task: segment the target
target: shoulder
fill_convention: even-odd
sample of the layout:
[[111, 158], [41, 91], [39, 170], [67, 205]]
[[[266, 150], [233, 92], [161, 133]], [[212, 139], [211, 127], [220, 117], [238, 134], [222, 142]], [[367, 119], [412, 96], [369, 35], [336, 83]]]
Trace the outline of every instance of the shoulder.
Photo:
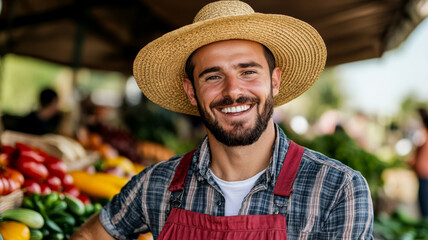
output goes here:
[[335, 159], [330, 158], [323, 154], [307, 148], [305, 149], [301, 164], [299, 169], [298, 178], [306, 182], [311, 182], [311, 184], [317, 185], [323, 189], [330, 190], [339, 191], [344, 188], [355, 188], [362, 187], [368, 191], [368, 187], [366, 181], [359, 171], [355, 170]]
[[361, 174], [357, 171], [337, 160], [329, 157], [319, 152], [306, 148], [302, 160], [303, 165], [310, 168], [318, 168], [327, 170], [331, 174], [339, 176], [343, 176], [347, 178], [352, 178], [355, 176], [360, 176]]
[[179, 163], [183, 156], [182, 155], [178, 155], [171, 158], [167, 160], [159, 162], [149, 166], [139, 173], [136, 177], [139, 181], [147, 181], [156, 180], [153, 182], [156, 182], [162, 184], [166, 182], [170, 182], [172, 179], [174, 175], [176, 169]]

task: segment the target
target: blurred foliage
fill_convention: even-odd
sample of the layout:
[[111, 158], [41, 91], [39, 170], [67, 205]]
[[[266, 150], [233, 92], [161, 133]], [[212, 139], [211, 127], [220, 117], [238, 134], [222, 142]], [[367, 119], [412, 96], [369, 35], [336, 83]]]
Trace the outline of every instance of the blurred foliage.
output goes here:
[[307, 92], [304, 96], [310, 98], [310, 100], [306, 105], [306, 113], [305, 115], [310, 122], [316, 121], [322, 114], [328, 110], [334, 109], [338, 109], [342, 106], [344, 97], [340, 88], [339, 84], [339, 80], [335, 73], [334, 68], [325, 69], [320, 78]]
[[428, 219], [424, 219], [420, 220], [414, 218], [408, 215], [404, 210], [398, 209], [394, 214], [390, 215], [385, 214], [381, 214], [376, 217], [374, 221], [374, 231], [376, 239], [385, 240], [428, 240]]
[[135, 106], [126, 105], [122, 109], [122, 113], [124, 121], [127, 127], [132, 130], [139, 140], [151, 141], [164, 145], [172, 150], [177, 154], [182, 154], [187, 152], [198, 146], [201, 139], [196, 138], [188, 139], [181, 139], [178, 135], [178, 118], [182, 117], [182, 115], [162, 108], [149, 101], [147, 98], [143, 97], [143, 101], [139, 104]]
[[1, 60], [3, 70], [0, 84], [0, 94], [1, 110], [10, 114], [23, 115], [29, 112], [33, 109], [37, 107], [36, 105], [39, 93], [44, 87], [52, 87], [55, 85], [60, 84], [58, 81], [58, 76], [61, 70], [62, 66], [44, 61], [26, 57], [19, 56], [11, 54], [6, 54]]
[[370, 188], [373, 199], [377, 196], [378, 189], [382, 186], [381, 173], [387, 168], [392, 165], [380, 160], [377, 156], [376, 156], [359, 147], [356, 141], [349, 136], [345, 131], [339, 129], [332, 134], [317, 136], [312, 140], [308, 140], [294, 135], [289, 131], [286, 130], [283, 125], [280, 125], [291, 139], [297, 143], [311, 149], [322, 153], [331, 158], [335, 159], [360, 172], [366, 179]]

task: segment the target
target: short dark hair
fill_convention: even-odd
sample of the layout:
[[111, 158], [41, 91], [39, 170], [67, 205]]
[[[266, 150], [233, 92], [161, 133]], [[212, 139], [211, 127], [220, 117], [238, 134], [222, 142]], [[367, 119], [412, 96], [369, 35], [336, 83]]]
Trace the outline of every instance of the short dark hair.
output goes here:
[[45, 89], [42, 91], [41, 92], [39, 96], [39, 102], [42, 108], [44, 108], [51, 104], [54, 100], [58, 98], [58, 96], [56, 92], [52, 89], [48, 88], [49, 89]]
[[[273, 69], [275, 68], [276, 64], [274, 56], [270, 49], [266, 47], [266, 46], [262, 44], [264, 52], [265, 57], [267, 61], [270, 73], [272, 76]], [[196, 50], [187, 58], [185, 66], [185, 72], [187, 76], [194, 85], [194, 77], [193, 72], [195, 67], [193, 61], [192, 63], [192, 58]]]
[[428, 112], [425, 108], [421, 107], [417, 109], [420, 116], [423, 124], [425, 128], [427, 128], [428, 130]]

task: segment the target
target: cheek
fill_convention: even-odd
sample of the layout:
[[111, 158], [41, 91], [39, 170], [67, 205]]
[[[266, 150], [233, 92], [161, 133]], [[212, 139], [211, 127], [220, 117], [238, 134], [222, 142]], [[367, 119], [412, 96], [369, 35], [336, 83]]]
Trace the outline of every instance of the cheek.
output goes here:
[[220, 91], [217, 88], [213, 87], [201, 87], [198, 92], [198, 99], [201, 104], [205, 103], [208, 104], [216, 100], [222, 96]]

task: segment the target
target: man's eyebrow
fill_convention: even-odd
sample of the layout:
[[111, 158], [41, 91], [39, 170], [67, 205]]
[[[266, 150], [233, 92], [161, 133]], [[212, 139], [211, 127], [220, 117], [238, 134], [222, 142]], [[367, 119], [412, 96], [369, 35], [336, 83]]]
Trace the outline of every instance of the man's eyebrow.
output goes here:
[[252, 62], [245, 63], [241, 63], [237, 65], [237, 68], [244, 68], [253, 67], [262, 68], [262, 65], [259, 64], [255, 62], [251, 61]]
[[220, 70], [220, 67], [212, 67], [207, 69], [206, 69], [199, 74], [198, 77], [199, 78], [200, 78], [204, 75], [212, 72], [216, 72]]

